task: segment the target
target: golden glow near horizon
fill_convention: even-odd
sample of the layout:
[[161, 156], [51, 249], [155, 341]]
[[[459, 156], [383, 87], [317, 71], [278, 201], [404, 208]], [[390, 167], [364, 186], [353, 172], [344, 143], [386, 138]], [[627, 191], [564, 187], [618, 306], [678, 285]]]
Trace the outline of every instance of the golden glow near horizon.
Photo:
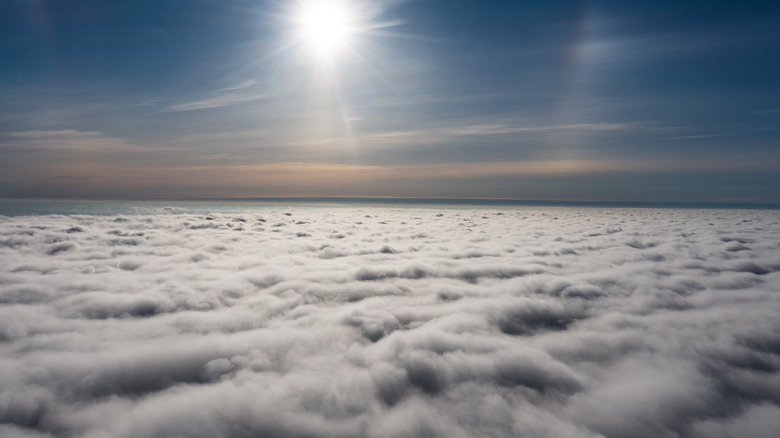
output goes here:
[[336, 55], [347, 47], [355, 26], [354, 19], [350, 10], [345, 2], [340, 0], [313, 0], [301, 5], [300, 15], [297, 20], [300, 27], [300, 35], [303, 40], [318, 56], [331, 57]]

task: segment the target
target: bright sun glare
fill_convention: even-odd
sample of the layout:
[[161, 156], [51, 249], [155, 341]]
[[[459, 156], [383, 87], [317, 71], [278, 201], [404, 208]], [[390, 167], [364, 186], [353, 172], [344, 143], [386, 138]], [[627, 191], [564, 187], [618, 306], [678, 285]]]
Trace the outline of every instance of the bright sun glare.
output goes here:
[[303, 6], [299, 20], [303, 39], [321, 56], [331, 56], [343, 49], [347, 44], [354, 25], [349, 10], [341, 0], [314, 0]]

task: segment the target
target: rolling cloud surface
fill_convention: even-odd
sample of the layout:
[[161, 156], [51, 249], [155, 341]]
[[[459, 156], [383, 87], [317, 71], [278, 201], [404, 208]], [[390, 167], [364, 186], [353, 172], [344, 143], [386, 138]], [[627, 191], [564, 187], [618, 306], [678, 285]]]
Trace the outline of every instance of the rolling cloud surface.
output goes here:
[[780, 426], [780, 217], [776, 211], [535, 208], [482, 209], [338, 208], [295, 207], [236, 213], [99, 216], [60, 215], [0, 217], [0, 434], [4, 437], [474, 437], [772, 437]]

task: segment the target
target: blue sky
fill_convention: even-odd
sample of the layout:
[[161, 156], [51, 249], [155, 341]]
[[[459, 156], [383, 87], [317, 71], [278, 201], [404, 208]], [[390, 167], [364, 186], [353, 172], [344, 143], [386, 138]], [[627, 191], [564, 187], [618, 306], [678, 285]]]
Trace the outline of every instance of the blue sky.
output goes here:
[[769, 1], [570, 1], [344, 0], [356, 27], [338, 54], [324, 56], [300, 38], [300, 13], [307, 1], [127, 0], [3, 0], [0, 9], [0, 196], [111, 198], [250, 196], [358, 196], [479, 197], [575, 200], [780, 202], [780, 5]]

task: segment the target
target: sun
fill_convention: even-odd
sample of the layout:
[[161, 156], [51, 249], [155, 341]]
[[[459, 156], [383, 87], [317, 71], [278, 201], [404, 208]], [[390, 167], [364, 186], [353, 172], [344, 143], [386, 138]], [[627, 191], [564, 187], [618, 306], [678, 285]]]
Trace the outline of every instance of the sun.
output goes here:
[[347, 47], [350, 38], [355, 29], [355, 25], [350, 11], [343, 1], [337, 0], [313, 0], [302, 5], [298, 20], [300, 28], [301, 37], [307, 45], [311, 47], [316, 54], [327, 57], [334, 56]]

